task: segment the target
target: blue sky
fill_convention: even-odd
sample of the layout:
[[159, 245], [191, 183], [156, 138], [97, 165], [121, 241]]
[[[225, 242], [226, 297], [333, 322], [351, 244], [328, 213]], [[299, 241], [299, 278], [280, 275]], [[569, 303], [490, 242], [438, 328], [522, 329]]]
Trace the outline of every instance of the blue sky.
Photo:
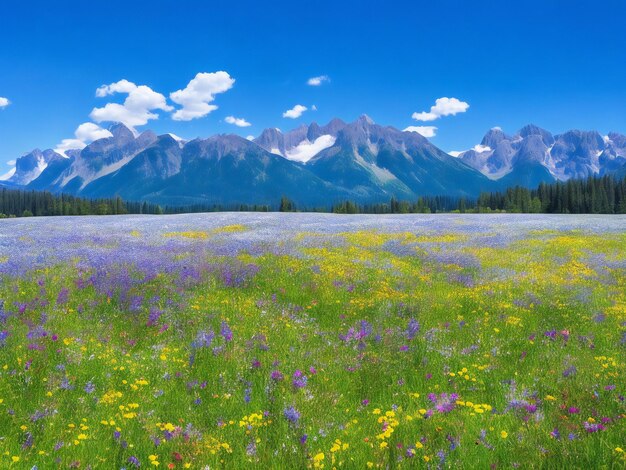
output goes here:
[[[0, 96], [10, 100], [5, 107], [0, 99], [0, 175], [10, 168], [4, 164], [35, 147], [52, 149], [64, 139], [74, 139], [78, 125], [95, 121], [91, 111], [111, 103], [122, 104], [128, 94], [112, 93], [122, 85], [96, 95], [97, 88], [124, 80], [150, 89], [150, 107], [157, 93], [164, 97], [160, 108], [145, 111], [159, 116], [136, 129], [152, 129], [158, 133], [172, 132], [186, 138], [231, 132], [257, 136], [265, 126], [288, 129], [313, 121], [324, 123], [337, 116], [349, 122], [365, 112], [377, 122], [404, 129], [409, 126], [437, 126], [432, 142], [447, 151], [466, 149], [478, 143], [486, 130], [497, 125], [512, 133], [530, 121], [557, 133], [572, 128], [626, 132], [626, 40], [624, 35], [625, 1], [429, 1], [321, 1], [293, 2], [156, 0], [91, 2], [61, 0], [54, 2], [10, 2], [2, 7], [0, 19]], [[470, 107], [461, 112], [421, 123], [411, 118], [414, 113], [427, 112], [441, 97], [456, 98]], [[186, 88], [197, 73], [227, 72], [226, 82], [216, 75], [200, 76], [206, 86], [229, 88], [206, 97], [196, 97], [191, 86], [176, 103], [169, 94]], [[285, 118], [282, 113], [298, 104], [309, 108], [298, 119]], [[228, 116], [245, 119], [252, 126], [242, 128], [225, 121]], [[330, 77], [319, 86], [308, 86], [307, 79], [318, 76]]]

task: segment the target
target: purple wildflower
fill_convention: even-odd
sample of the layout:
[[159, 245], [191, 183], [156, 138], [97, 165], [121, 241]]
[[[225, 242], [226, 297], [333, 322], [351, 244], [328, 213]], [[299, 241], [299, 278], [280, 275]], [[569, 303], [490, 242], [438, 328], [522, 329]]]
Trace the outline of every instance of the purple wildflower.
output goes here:
[[453, 394], [441, 393], [438, 397], [437, 394], [432, 393], [428, 395], [428, 399], [434, 404], [434, 408], [437, 412], [442, 413], [447, 413], [453, 410], [456, 406], [456, 402], [458, 399], [458, 395], [454, 393]]
[[295, 425], [298, 424], [301, 415], [300, 414], [292, 405], [284, 410], [284, 417], [291, 423]]
[[270, 376], [272, 380], [278, 382], [278, 381], [282, 381], [284, 379], [284, 375], [278, 370], [273, 370]]
[[409, 321], [408, 326], [406, 332], [406, 336], [408, 340], [411, 340], [415, 338], [415, 337], [419, 332], [421, 327], [419, 322], [413, 318], [412, 317]]
[[224, 340], [228, 342], [233, 340], [233, 335], [232, 331], [229, 326], [224, 320], [221, 324], [220, 333], [220, 334], [224, 339]]
[[577, 368], [573, 365], [569, 367], [564, 371], [563, 372], [563, 377], [567, 377], [566, 378], [576, 374], [577, 370]]
[[202, 331], [198, 332], [196, 338], [192, 343], [192, 348], [210, 348], [210, 347], [215, 335], [211, 329], [207, 331]]
[[69, 295], [69, 291], [66, 287], [62, 288], [57, 297], [56, 301], [57, 305], [63, 305], [68, 302]]
[[601, 424], [597, 423], [584, 422], [584, 426], [585, 430], [589, 433], [593, 433], [601, 431], [605, 429], [605, 426]]
[[549, 330], [544, 333], [545, 337], [552, 339], [550, 340], [555, 340], [557, 335], [557, 334], [556, 330]]
[[293, 375], [293, 379], [292, 383], [295, 388], [298, 389], [306, 387], [308, 380], [307, 376], [303, 375], [303, 374], [300, 370], [296, 370]]

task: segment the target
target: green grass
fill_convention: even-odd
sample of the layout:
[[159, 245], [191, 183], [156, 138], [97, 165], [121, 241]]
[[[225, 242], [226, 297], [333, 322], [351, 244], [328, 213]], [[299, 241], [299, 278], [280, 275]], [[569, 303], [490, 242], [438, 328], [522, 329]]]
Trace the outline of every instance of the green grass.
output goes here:
[[[162, 275], [131, 287], [126, 296], [101, 292], [87, 281], [90, 275], [70, 263], [17, 278], [3, 277], [0, 289], [6, 320], [0, 329], [9, 333], [0, 349], [0, 467], [37, 468], [133, 468], [132, 455], [143, 467], [204, 468], [412, 468], [417, 466], [478, 468], [624, 468], [626, 443], [625, 365], [626, 279], [624, 268], [604, 269], [590, 261], [594, 253], [625, 263], [624, 235], [538, 232], [507, 247], [473, 246], [454, 233], [424, 236], [362, 232], [328, 237], [326, 248], [302, 248], [300, 256], [275, 255], [222, 257], [206, 260], [217, 267], [194, 282], [184, 282], [176, 275]], [[246, 266], [251, 263], [259, 270], [237, 286], [228, 285], [221, 274], [224, 266]], [[426, 255], [425, 245], [440, 242], [440, 251], [475, 259], [477, 263], [438, 262]], [[438, 412], [428, 394], [458, 394], [449, 411]], [[384, 249], [390, 240], [407, 246], [413, 256], [398, 256]], [[215, 333], [210, 347], [193, 346], [200, 331]], [[348, 341], [339, 338], [353, 328], [357, 331], [366, 320], [365, 337]], [[291, 383], [296, 369], [308, 377], [306, 386], [298, 389]], [[411, 319], [419, 321], [420, 331], [410, 340], [406, 330]], [[296, 424], [287, 420], [283, 412], [293, 406], [301, 416]], [[219, 335], [223, 321], [233, 330], [232, 342]], [[37, 325], [44, 327], [46, 337], [27, 338]], [[133, 312], [128, 298], [141, 295], [142, 305]], [[148, 325], [151, 308], [163, 312], [157, 320]], [[69, 289], [67, 302], [56, 302], [62, 288]], [[208, 236], [181, 234], [201, 244]], [[272, 371], [280, 371], [285, 380], [272, 380]], [[597, 432], [589, 432], [584, 425], [603, 425]]]

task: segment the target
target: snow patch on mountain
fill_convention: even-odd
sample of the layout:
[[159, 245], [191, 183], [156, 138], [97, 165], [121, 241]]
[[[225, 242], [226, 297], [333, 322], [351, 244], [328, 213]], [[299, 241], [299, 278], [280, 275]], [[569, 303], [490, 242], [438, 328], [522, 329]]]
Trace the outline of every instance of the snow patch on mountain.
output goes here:
[[16, 170], [16, 168], [14, 167], [6, 173], [4, 175], [0, 176], [0, 181], [6, 181], [10, 179], [15, 174]]
[[493, 150], [489, 147], [490, 146], [485, 145], [477, 144], [471, 149], [478, 153], [489, 152]]
[[[290, 160], [302, 162], [306, 162], [323, 150], [334, 145], [336, 138], [330, 135], [322, 135], [312, 142], [307, 139], [301, 142], [296, 146], [286, 151], [284, 156]], [[276, 153], [273, 151], [278, 149], [272, 149], [272, 153]]]

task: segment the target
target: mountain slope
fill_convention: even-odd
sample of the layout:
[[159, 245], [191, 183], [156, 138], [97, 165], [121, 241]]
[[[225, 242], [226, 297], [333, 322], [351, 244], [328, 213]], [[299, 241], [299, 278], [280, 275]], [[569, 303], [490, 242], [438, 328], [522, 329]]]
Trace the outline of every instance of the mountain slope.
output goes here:
[[85, 187], [80, 193], [86, 196], [99, 197], [118, 195], [128, 200], [143, 199], [146, 195], [157, 189], [158, 185], [180, 171], [182, 159], [182, 147], [179, 141], [175, 140], [170, 134], [161, 135], [147, 148], [138, 153], [130, 161], [113, 172], [94, 180]]
[[[502, 185], [515, 181], [535, 182], [540, 181], [550, 182], [556, 180], [565, 181], [572, 178], [585, 178], [589, 176], [609, 174], [619, 171], [626, 163], [626, 136], [613, 132], [603, 138], [597, 131], [572, 130], [553, 136], [550, 132], [531, 124], [524, 127], [513, 136], [506, 135], [499, 128], [493, 129], [486, 134], [480, 145], [459, 155], [462, 160], [492, 179], [499, 180]], [[537, 168], [537, 164], [542, 166], [547, 172]]]
[[433, 145], [425, 138], [417, 133], [400, 131], [391, 127], [384, 127], [376, 124], [366, 116], [362, 116], [354, 123], [348, 125], [339, 131], [334, 146], [324, 150], [308, 162], [307, 167], [320, 178], [346, 190], [353, 191], [360, 195], [362, 199], [379, 199], [395, 196], [399, 198], [415, 198], [421, 195], [475, 195], [482, 190], [488, 190], [492, 188], [491, 182], [478, 172], [461, 161], [450, 156]]
[[71, 165], [63, 171], [53, 183], [51, 189], [74, 193], [80, 193], [90, 183], [117, 170], [130, 161], [134, 156], [154, 142], [158, 138], [151, 131], [147, 131], [137, 136], [127, 127], [119, 123], [108, 128], [112, 136], [94, 141], [73, 157]]
[[50, 149], [42, 151], [38, 149], [34, 149], [33, 151], [16, 159], [15, 171], [11, 177], [7, 181], [16, 185], [27, 185], [38, 178], [41, 174], [51, 162], [60, 159], [64, 158], [59, 154]]
[[171, 134], [157, 136], [148, 130], [140, 135], [120, 123], [110, 126], [111, 136], [93, 142], [81, 150], [68, 150], [65, 158], [51, 150], [36, 150], [18, 159], [15, 174], [4, 184], [89, 197], [108, 197], [118, 195], [128, 200], [145, 200], [168, 205], [197, 203], [234, 204], [274, 204], [285, 195], [301, 207], [325, 206], [347, 199], [363, 203], [384, 202], [392, 198], [414, 200], [423, 195], [436, 195], [476, 197], [482, 191], [498, 190], [517, 185], [535, 188], [539, 183], [585, 177], [594, 174], [626, 174], [626, 136], [613, 132], [603, 137], [596, 132], [570, 131], [556, 135], [535, 125], [526, 126], [512, 136], [497, 128], [491, 129], [475, 147], [456, 158], [445, 153], [419, 134], [379, 125], [364, 115], [351, 124], [335, 119], [322, 126], [314, 123], [286, 132], [268, 128], [253, 142], [234, 135], [218, 135], [203, 139], [185, 141]]
[[164, 181], [160, 189], [146, 196], [150, 200], [157, 202], [169, 201], [176, 204], [198, 202], [221, 203], [274, 204], [283, 195], [287, 195], [297, 203], [306, 205], [327, 204], [337, 198], [351, 196], [312, 175], [303, 165], [292, 162], [269, 152], [254, 143], [235, 135], [222, 135], [203, 140], [194, 140], [185, 145], [182, 154], [181, 171]]

